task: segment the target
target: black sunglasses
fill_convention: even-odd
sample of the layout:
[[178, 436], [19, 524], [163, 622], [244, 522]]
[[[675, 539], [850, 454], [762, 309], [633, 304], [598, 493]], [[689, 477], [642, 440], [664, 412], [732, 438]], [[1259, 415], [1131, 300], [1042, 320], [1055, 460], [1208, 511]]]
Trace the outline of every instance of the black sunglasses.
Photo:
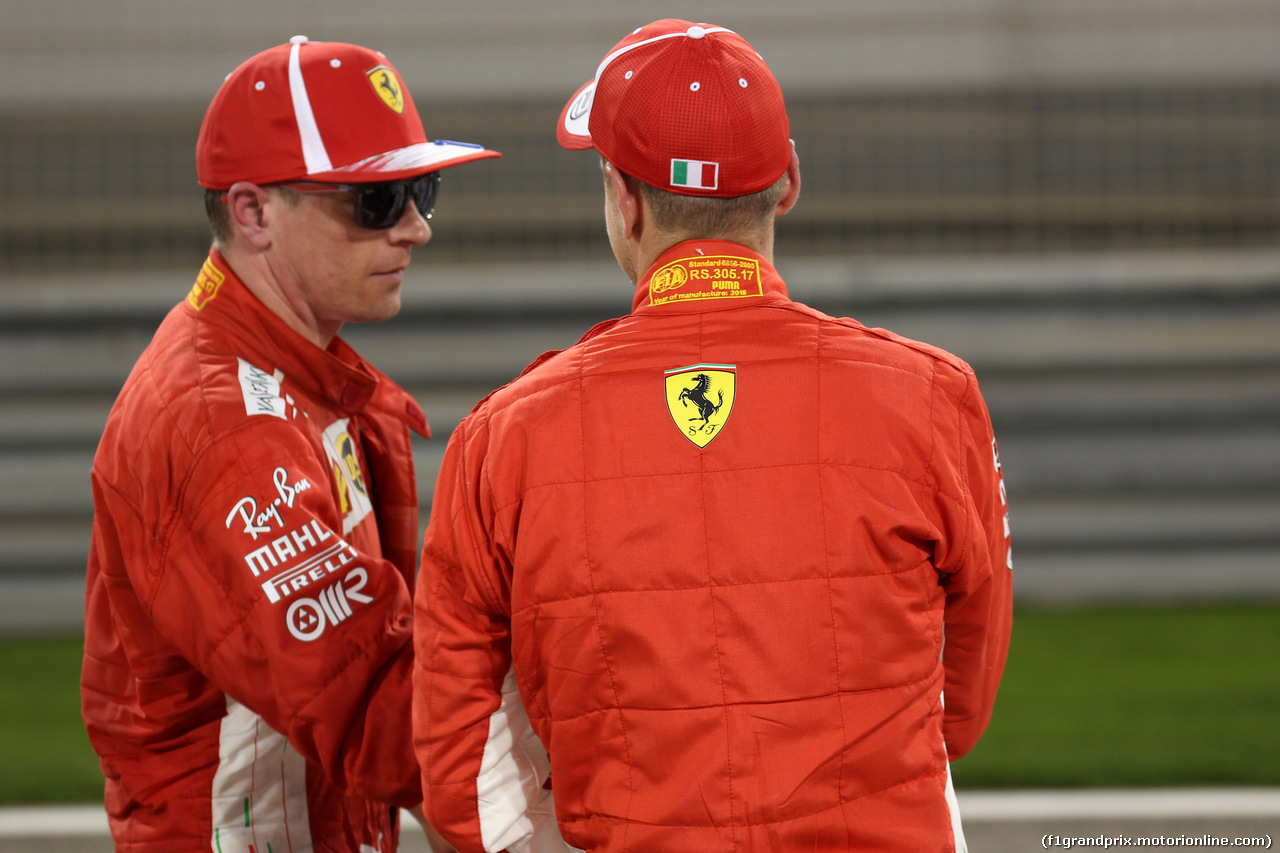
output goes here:
[[420, 214], [427, 220], [432, 217], [441, 176], [439, 172], [433, 172], [410, 179], [375, 183], [349, 184], [335, 184], [305, 181], [295, 181], [283, 182], [277, 185], [303, 192], [352, 192], [355, 200], [354, 217], [357, 226], [372, 230], [386, 230], [398, 223], [411, 199]]

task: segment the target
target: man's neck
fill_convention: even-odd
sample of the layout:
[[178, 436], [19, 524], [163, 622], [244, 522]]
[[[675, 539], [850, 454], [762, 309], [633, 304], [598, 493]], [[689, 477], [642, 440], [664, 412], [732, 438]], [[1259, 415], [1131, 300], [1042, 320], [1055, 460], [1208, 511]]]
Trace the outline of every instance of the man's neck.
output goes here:
[[703, 236], [699, 237], [685, 234], [660, 234], [644, 235], [637, 241], [633, 241], [633, 256], [636, 260], [635, 270], [637, 278], [632, 283], [637, 283], [662, 255], [678, 244], [695, 239], [710, 239], [723, 240], [740, 244], [756, 252], [772, 265], [773, 259], [774, 237], [773, 228], [769, 227], [762, 233]]
[[214, 245], [247, 289], [268, 309], [304, 338], [322, 349], [326, 349], [341, 329], [341, 324], [325, 323], [307, 312], [305, 300], [293, 298], [272, 272], [269, 261], [264, 254], [240, 251], [233, 247]]

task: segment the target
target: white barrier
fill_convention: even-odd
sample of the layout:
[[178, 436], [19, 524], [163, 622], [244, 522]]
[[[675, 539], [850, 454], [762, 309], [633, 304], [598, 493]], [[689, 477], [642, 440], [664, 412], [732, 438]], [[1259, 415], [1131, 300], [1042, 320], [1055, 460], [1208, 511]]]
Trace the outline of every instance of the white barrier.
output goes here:
[[[1051, 819], [1267, 818], [1280, 816], [1280, 788], [1238, 788], [1229, 789], [1127, 790], [962, 792], [958, 794], [962, 818], [968, 821], [994, 822]], [[40, 838], [107, 837], [108, 828], [105, 814], [100, 806], [32, 806], [28, 807], [0, 807], [0, 838]], [[402, 822], [413, 826], [411, 817], [403, 815]]]

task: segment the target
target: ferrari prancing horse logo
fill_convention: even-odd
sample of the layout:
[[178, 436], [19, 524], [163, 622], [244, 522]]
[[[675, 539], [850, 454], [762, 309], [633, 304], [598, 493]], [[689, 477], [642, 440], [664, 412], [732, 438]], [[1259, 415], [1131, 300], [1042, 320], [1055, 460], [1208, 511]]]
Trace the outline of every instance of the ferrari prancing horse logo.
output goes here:
[[722, 429], [732, 411], [736, 385], [736, 365], [710, 364], [698, 364], [665, 371], [665, 384], [667, 405], [674, 422], [683, 435], [700, 448], [705, 447]]
[[405, 107], [403, 88], [395, 72], [386, 65], [379, 65], [366, 73], [366, 74], [375, 91], [386, 106], [398, 114], [402, 114]]

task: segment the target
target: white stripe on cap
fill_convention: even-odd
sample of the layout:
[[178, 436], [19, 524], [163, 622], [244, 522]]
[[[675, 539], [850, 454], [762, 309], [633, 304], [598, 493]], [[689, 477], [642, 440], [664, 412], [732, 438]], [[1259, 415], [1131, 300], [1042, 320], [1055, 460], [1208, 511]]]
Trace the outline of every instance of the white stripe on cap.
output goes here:
[[300, 65], [300, 46], [309, 40], [305, 35], [296, 35], [290, 39], [289, 78], [291, 96], [302, 145], [303, 154], [308, 174], [312, 174], [331, 171], [333, 167], [319, 131], [302, 76]]

